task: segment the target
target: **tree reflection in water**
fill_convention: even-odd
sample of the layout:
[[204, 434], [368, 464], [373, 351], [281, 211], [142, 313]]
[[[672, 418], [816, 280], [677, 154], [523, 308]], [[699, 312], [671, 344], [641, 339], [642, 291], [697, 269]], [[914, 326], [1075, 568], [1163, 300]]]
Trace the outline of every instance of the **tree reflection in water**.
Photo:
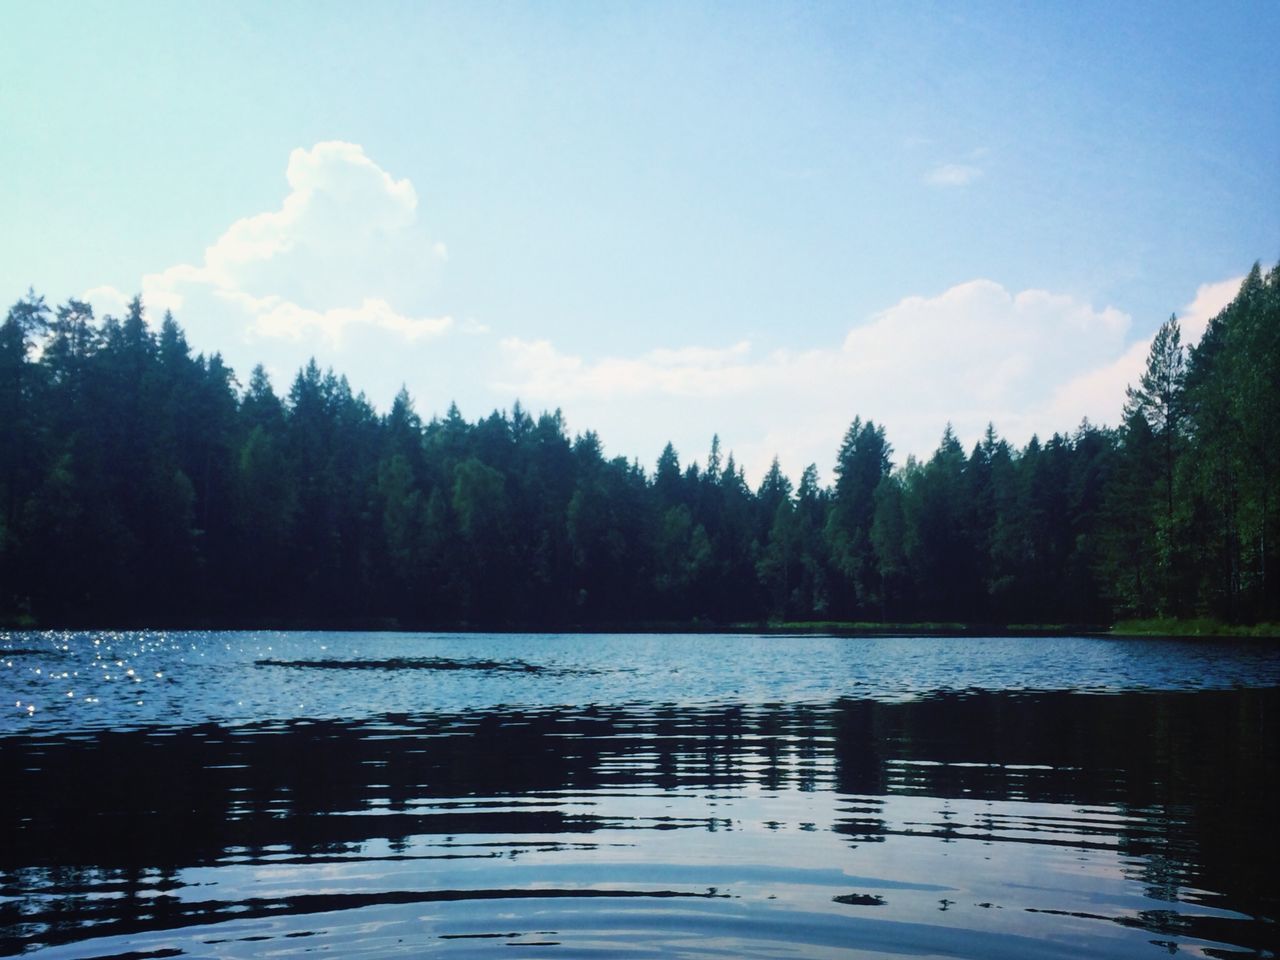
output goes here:
[[[993, 860], [1036, 864], [1052, 851], [1103, 854], [1146, 900], [1100, 911], [1083, 890], [1074, 902], [1023, 908], [1023, 915], [1061, 924], [1104, 918], [1173, 942], [1189, 937], [1258, 950], [1271, 944], [1278, 899], [1271, 853], [1280, 848], [1275, 823], [1277, 689], [1193, 693], [1047, 694], [954, 693], [898, 703], [840, 700], [827, 706], [601, 707], [392, 715], [365, 722], [305, 721], [225, 727], [215, 725], [5, 738], [0, 743], [0, 775], [6, 794], [0, 830], [0, 952], [255, 917], [297, 916], [372, 906], [539, 898], [734, 898], [742, 891], [702, 881], [713, 874], [694, 853], [682, 864], [664, 838], [672, 831], [715, 832], [711, 848], [725, 863], [748, 864], [763, 848], [754, 833], [787, 829], [812, 835], [805, 857], [884, 879], [885, 889], [823, 892], [828, 911], [895, 904], [890, 864], [877, 862], [876, 846], [910, 837], [927, 873], [946, 844], [981, 843]], [[959, 898], [923, 875], [898, 879], [939, 911], [929, 922], [939, 924]], [[337, 890], [302, 869], [357, 862], [366, 866], [361, 883]], [[286, 893], [259, 894], [245, 878], [244, 869], [280, 871], [292, 867], [296, 880]], [[815, 865], [775, 858], [755, 865], [763, 883]], [[647, 863], [650, 877], [618, 866], [622, 855]]]

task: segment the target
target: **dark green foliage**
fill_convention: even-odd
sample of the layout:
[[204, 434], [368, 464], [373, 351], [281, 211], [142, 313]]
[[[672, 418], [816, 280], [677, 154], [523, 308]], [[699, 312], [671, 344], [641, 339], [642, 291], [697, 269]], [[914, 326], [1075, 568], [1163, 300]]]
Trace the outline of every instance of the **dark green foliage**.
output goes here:
[[1275, 543], [1280, 531], [1276, 490], [1280, 477], [1280, 264], [1264, 277], [1256, 263], [1233, 302], [1211, 322], [1200, 344], [1192, 350], [1186, 380], [1187, 426], [1183, 440], [1191, 449], [1176, 465], [1175, 483], [1179, 510], [1174, 516], [1175, 558], [1183, 563], [1179, 584], [1198, 586], [1197, 607], [1230, 620], [1268, 619], [1280, 614], [1280, 587], [1275, 568]]
[[837, 457], [835, 472], [836, 480], [824, 529], [830, 557], [839, 582], [833, 601], [832, 614], [845, 619], [875, 619], [881, 616], [884, 608], [880, 571], [873, 548], [871, 536], [875, 513], [875, 491], [890, 471], [890, 448], [883, 429], [855, 417], [845, 436]]
[[88, 305], [73, 299], [53, 311], [32, 291], [12, 307], [0, 328], [0, 619], [72, 624], [380, 624], [556, 627], [702, 621], [710, 623], [813, 620], [1101, 623], [1120, 618], [1205, 615], [1240, 623], [1280, 617], [1276, 548], [1280, 527], [1280, 266], [1265, 275], [1255, 266], [1236, 297], [1188, 353], [1173, 318], [1155, 336], [1145, 373], [1129, 391], [1124, 422], [1113, 431], [1088, 425], [1014, 451], [991, 427], [967, 455], [948, 425], [933, 456], [894, 468], [884, 428], [855, 417], [837, 453], [833, 487], [823, 489], [812, 464], [794, 485], [775, 461], [756, 491], [715, 437], [704, 465], [682, 465], [674, 447], [665, 447], [651, 477], [636, 463], [608, 455], [593, 431], [570, 439], [559, 411], [532, 418], [519, 404], [470, 424], [453, 407], [425, 424], [404, 389], [382, 417], [339, 376], [309, 362], [281, 400], [260, 366], [242, 389], [219, 356], [193, 355], [180, 326], [167, 314], [154, 333], [136, 297], [123, 319], [96, 320]]

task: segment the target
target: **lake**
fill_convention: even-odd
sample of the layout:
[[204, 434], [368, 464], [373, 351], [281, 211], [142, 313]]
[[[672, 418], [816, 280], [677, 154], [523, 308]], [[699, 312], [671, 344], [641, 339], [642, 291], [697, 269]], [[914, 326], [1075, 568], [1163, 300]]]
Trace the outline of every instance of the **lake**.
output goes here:
[[209, 632], [0, 633], [0, 954], [55, 958], [264, 957], [863, 957], [1272, 956], [1278, 945], [1280, 650], [1274, 644], [1071, 638], [889, 638]]

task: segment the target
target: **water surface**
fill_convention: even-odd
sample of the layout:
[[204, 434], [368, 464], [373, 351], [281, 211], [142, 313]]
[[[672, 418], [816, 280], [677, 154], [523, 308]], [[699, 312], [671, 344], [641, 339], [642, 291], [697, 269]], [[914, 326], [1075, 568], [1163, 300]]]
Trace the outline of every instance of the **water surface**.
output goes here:
[[949, 957], [1266, 956], [1276, 948], [1275, 812], [1280, 659], [1270, 645], [1067, 639], [511, 636], [357, 634], [151, 633], [0, 636], [0, 781], [0, 953], [58, 957], [443, 956]]

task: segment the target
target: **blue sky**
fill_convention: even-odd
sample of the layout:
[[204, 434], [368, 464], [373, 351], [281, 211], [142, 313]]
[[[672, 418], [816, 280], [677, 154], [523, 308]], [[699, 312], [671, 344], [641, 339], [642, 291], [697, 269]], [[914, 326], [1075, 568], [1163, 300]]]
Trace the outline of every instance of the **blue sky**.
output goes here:
[[884, 423], [899, 455], [929, 453], [948, 419], [969, 444], [989, 419], [1014, 441], [1075, 427], [1082, 416], [1113, 423], [1154, 329], [1177, 310], [1191, 340], [1253, 261], [1280, 258], [1280, 8], [1273, 4], [677, 4], [23, 3], [0, 0], [0, 292], [14, 301], [30, 284], [54, 302], [89, 293], [101, 314], [141, 289], [156, 317], [170, 305], [198, 351], [220, 350], [242, 376], [263, 360], [281, 390], [310, 355], [344, 373], [382, 409], [403, 382], [428, 417], [456, 400], [469, 418], [520, 399], [531, 409], [562, 407], [572, 430], [599, 429], [608, 451], [652, 463], [668, 438], [686, 461], [703, 457], [714, 431], [757, 478], [776, 452], [793, 477], [811, 460], [827, 475], [843, 430], [856, 413]]

